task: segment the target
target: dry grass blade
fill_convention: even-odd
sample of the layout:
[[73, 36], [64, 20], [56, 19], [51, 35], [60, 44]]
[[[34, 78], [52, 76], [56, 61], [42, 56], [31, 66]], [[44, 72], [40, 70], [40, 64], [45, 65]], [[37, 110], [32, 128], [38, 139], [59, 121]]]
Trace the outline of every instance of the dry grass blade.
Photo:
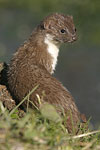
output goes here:
[[71, 137], [67, 138], [70, 139], [75, 139], [87, 136], [98, 133], [100, 133], [100, 130], [96, 130], [98, 131], [94, 131], [82, 134]]

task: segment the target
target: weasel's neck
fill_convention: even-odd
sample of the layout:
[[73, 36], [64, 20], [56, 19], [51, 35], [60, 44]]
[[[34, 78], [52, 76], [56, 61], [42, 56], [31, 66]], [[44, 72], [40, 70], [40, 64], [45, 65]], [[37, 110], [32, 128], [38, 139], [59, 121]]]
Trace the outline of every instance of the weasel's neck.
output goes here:
[[57, 63], [57, 59], [59, 52], [59, 46], [58, 48], [57, 44], [54, 43], [52, 39], [52, 35], [51, 37], [49, 34], [47, 34], [44, 40], [44, 43], [47, 44], [47, 50], [50, 55], [51, 55], [52, 59], [52, 65], [51, 63], [52, 69], [51, 74], [54, 73], [55, 68]]
[[[44, 66], [51, 75], [54, 71], [57, 63], [58, 52], [59, 54], [59, 49], [56, 42], [55, 44], [53, 40], [53, 39], [50, 35], [46, 34], [44, 35], [40, 33], [42, 32], [33, 32], [33, 34], [28, 41], [25, 42], [23, 46], [21, 46], [15, 54], [15, 56], [13, 58], [14, 63], [16, 63], [16, 65], [18, 61], [18, 64], [22, 63], [26, 64], [31, 66], [35, 64], [38, 65]], [[22, 60], [23, 58], [23, 62]]]

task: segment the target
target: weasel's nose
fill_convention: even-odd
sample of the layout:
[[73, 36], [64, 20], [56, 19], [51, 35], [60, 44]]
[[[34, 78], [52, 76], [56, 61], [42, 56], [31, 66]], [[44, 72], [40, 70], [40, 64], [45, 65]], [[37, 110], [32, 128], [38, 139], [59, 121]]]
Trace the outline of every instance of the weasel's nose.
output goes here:
[[77, 40], [77, 36], [75, 35], [76, 36], [72, 36], [72, 40], [75, 41]]
[[74, 37], [72, 37], [73, 40], [77, 40], [76, 39], [75, 35]]

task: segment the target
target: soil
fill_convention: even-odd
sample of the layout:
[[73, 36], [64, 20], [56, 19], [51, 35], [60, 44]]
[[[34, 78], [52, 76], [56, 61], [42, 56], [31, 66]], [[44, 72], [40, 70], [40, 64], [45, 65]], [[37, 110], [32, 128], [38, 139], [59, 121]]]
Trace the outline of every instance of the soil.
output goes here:
[[[4, 106], [5, 107], [10, 111], [16, 107], [16, 105], [15, 101], [12, 97], [8, 89], [7, 88], [7, 69], [8, 67], [6, 63], [0, 63], [0, 100]], [[18, 111], [19, 118], [20, 117], [24, 116], [24, 111], [19, 108]]]

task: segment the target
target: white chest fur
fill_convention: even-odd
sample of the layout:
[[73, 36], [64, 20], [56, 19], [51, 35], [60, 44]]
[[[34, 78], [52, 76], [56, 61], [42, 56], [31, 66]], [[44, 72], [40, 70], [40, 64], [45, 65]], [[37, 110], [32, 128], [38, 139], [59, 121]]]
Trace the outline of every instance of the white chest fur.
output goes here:
[[53, 59], [52, 66], [52, 72], [50, 73], [53, 73], [55, 69], [57, 63], [57, 59], [59, 51], [59, 49], [56, 44], [53, 43], [52, 35], [51, 37], [48, 33], [45, 38], [45, 41], [44, 41], [48, 46], [47, 51], [48, 49], [49, 55], [50, 53]]

